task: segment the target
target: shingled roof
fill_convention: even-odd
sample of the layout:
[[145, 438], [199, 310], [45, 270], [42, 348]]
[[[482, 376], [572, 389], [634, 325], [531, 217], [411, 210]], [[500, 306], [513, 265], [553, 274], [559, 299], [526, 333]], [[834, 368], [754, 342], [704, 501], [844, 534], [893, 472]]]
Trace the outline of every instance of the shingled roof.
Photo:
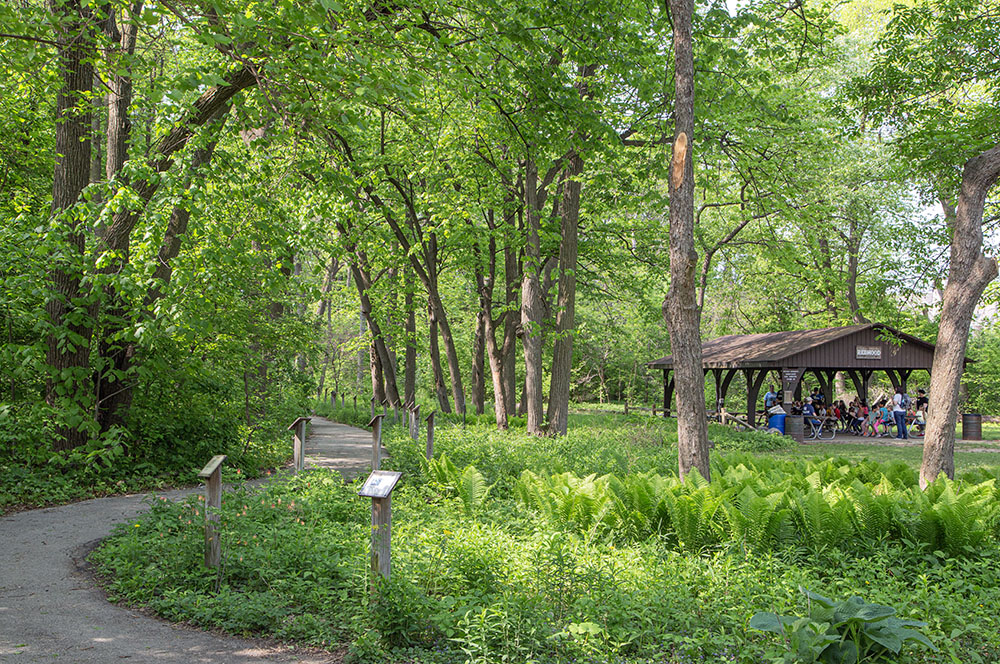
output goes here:
[[[929, 368], [934, 345], [880, 323], [870, 323], [861, 325], [757, 334], [724, 336], [704, 342], [702, 348], [703, 368], [777, 368], [791, 366], [846, 368], [858, 366], [878, 368]], [[851, 344], [856, 341], [858, 345], [869, 344], [885, 348], [885, 361], [858, 360], [855, 353], [850, 352]], [[673, 368], [672, 355], [647, 363], [651, 369], [669, 369]], [[902, 341], [902, 345], [889, 344], [885, 337], [894, 337]]]

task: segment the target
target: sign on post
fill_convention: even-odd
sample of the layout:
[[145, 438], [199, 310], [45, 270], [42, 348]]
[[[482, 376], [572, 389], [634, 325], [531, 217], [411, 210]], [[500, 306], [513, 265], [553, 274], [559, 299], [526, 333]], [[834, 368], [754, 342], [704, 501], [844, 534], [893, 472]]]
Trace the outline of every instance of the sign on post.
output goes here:
[[376, 573], [380, 575], [386, 580], [390, 579], [391, 567], [391, 493], [401, 476], [401, 472], [374, 470], [366, 480], [358, 493], [359, 496], [372, 498], [371, 568], [373, 585]]
[[298, 417], [287, 429], [294, 431], [293, 452], [293, 464], [295, 472], [298, 473], [304, 468], [305, 458], [304, 444], [305, 440], [305, 426], [312, 419], [307, 417]]
[[221, 544], [218, 533], [217, 524], [219, 520], [219, 510], [221, 506], [221, 466], [227, 455], [215, 455], [198, 474], [199, 478], [206, 479], [206, 490], [205, 513], [206, 520], [204, 528], [205, 546], [204, 562], [207, 567], [214, 568], [219, 567], [221, 556]]

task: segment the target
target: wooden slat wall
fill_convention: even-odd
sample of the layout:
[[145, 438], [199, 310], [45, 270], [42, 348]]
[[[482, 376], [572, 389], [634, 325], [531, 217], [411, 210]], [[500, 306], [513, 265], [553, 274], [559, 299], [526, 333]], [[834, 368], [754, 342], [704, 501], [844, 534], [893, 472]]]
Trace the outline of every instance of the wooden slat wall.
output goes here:
[[[872, 329], [866, 329], [808, 350], [788, 358], [787, 365], [814, 368], [845, 369], [931, 369], [933, 352], [930, 348], [904, 340], [901, 346], [895, 346], [877, 338], [878, 331]], [[882, 351], [882, 359], [856, 359], [856, 346], [880, 347]]]

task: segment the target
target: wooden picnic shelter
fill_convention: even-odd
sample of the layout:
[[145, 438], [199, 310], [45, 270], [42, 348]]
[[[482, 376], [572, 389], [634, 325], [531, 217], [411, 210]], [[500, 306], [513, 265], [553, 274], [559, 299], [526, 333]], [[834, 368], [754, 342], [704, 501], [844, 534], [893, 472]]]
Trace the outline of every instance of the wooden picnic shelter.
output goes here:
[[[741, 371], [747, 386], [746, 404], [749, 422], [753, 421], [760, 392], [766, 378], [773, 372], [777, 374], [775, 382], [781, 384], [780, 396], [787, 412], [792, 401], [801, 399], [802, 378], [811, 372], [825, 394], [832, 399], [832, 386], [836, 372], [843, 372], [851, 379], [858, 395], [867, 402], [870, 379], [876, 371], [885, 372], [894, 387], [905, 386], [908, 379], [915, 370], [930, 371], [935, 347], [930, 343], [881, 323], [869, 323], [851, 326], [743, 335], [729, 335], [703, 342], [702, 359], [706, 377], [710, 372], [715, 380], [716, 403], [723, 404], [734, 376]], [[663, 395], [664, 417], [668, 416], [674, 389], [672, 356], [667, 356], [648, 363], [649, 368], [663, 370]]]

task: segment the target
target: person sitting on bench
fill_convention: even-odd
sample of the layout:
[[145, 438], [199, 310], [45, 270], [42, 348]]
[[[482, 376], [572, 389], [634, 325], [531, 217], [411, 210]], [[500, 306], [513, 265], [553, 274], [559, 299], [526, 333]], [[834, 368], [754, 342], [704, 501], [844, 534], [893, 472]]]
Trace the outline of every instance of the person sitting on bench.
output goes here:
[[[805, 416], [815, 416], [816, 412], [813, 405], [813, 401], [811, 397], [806, 397], [802, 410], [802, 414]], [[822, 422], [814, 417], [808, 417], [807, 420], [813, 427], [813, 433], [812, 437], [815, 437], [815, 433]]]

